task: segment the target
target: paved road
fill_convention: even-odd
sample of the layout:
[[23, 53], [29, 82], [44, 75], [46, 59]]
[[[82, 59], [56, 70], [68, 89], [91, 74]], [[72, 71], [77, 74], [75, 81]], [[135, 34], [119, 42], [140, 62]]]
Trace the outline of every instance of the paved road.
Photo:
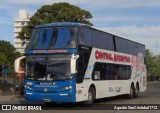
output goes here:
[[[134, 112], [141, 113], [160, 113], [160, 110], [125, 110], [100, 110], [101, 108], [99, 107], [106, 105], [104, 106], [109, 106], [115, 104], [113, 105], [124, 104], [128, 105], [135, 104], [160, 104], [160, 82], [156, 82], [154, 83], [149, 83], [148, 86], [147, 90], [145, 92], [141, 93], [140, 94], [138, 98], [130, 99], [125, 99], [124, 96], [120, 96], [112, 98], [103, 99], [101, 100], [97, 100], [93, 106], [89, 107], [83, 107], [79, 104], [65, 104], [57, 105], [53, 107], [54, 106], [45, 106], [44, 109], [56, 109], [57, 110], [51, 110], [52, 112], [53, 113], [60, 113], [58, 112], [65, 113], [70, 113], [75, 112], [80, 113], [84, 112], [91, 113], [101, 113], [99, 112], [106, 113], [136, 113]], [[33, 102], [29, 102], [24, 100], [25, 99], [18, 99], [20, 100], [15, 100], [4, 102], [0, 102], [0, 104], [34, 104]], [[47, 113], [50, 111], [46, 110], [41, 110], [43, 111], [30, 111], [30, 113]], [[15, 113], [19, 112], [23, 112], [21, 111], [14, 111]], [[10, 111], [1, 111], [7, 113]], [[22, 111], [27, 113], [29, 111]], [[61, 109], [63, 110], [58, 110], [57, 109]], [[62, 109], [66, 109], [68, 110], [64, 110]], [[40, 103], [35, 103], [38, 104]], [[75, 110], [70, 110], [73, 109]], [[84, 110], [79, 110], [82, 109]], [[99, 110], [94, 110], [97, 109]]]

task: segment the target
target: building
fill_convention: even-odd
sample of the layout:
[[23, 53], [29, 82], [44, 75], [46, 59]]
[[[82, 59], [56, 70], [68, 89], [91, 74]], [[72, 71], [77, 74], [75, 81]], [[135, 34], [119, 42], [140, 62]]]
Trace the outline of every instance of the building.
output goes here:
[[22, 55], [23, 54], [25, 53], [25, 49], [28, 42], [29, 41], [25, 41], [27, 43], [23, 44], [24, 41], [20, 39], [18, 38], [17, 37], [19, 33], [22, 29], [23, 26], [27, 25], [27, 24], [29, 21], [29, 12], [28, 14], [27, 10], [23, 9], [25, 10], [19, 10], [19, 17], [17, 18], [15, 18], [14, 23], [14, 46], [18, 52], [19, 51]]

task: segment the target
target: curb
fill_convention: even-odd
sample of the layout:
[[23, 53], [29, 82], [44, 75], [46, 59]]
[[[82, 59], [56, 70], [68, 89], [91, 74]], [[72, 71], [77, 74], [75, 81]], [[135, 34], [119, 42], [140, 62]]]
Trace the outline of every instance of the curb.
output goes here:
[[150, 81], [152, 82], [147, 82], [147, 84], [149, 84], [160, 83], [160, 81]]

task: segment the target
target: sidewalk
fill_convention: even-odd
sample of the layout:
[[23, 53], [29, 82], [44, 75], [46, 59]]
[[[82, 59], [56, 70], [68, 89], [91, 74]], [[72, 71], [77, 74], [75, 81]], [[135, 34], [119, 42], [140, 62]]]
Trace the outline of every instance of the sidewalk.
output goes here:
[[9, 95], [5, 96], [0, 96], [0, 103], [13, 101], [14, 100], [20, 100], [25, 98], [22, 96], [15, 95], [17, 96], [15, 96]]

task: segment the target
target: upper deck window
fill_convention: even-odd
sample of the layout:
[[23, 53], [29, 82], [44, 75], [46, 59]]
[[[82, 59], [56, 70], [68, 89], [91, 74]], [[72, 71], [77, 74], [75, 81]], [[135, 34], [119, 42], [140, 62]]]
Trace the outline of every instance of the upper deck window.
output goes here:
[[87, 28], [83, 27], [85, 28], [81, 28], [79, 39], [79, 43], [80, 45], [91, 46], [91, 29]]
[[54, 29], [53, 32], [51, 43], [50, 49], [51, 47], [51, 49], [66, 48], [76, 48], [77, 39], [78, 29], [77, 27], [58, 27]]
[[49, 47], [50, 42], [52, 33], [52, 29], [36, 29], [34, 33], [32, 43], [30, 49], [48, 49]]
[[29, 49], [58, 49], [72, 48], [76, 48], [77, 36], [78, 32], [78, 28], [76, 27], [56, 27], [52, 28], [43, 28], [35, 29], [35, 31], [33, 32], [31, 44], [28, 45], [30, 45]]

